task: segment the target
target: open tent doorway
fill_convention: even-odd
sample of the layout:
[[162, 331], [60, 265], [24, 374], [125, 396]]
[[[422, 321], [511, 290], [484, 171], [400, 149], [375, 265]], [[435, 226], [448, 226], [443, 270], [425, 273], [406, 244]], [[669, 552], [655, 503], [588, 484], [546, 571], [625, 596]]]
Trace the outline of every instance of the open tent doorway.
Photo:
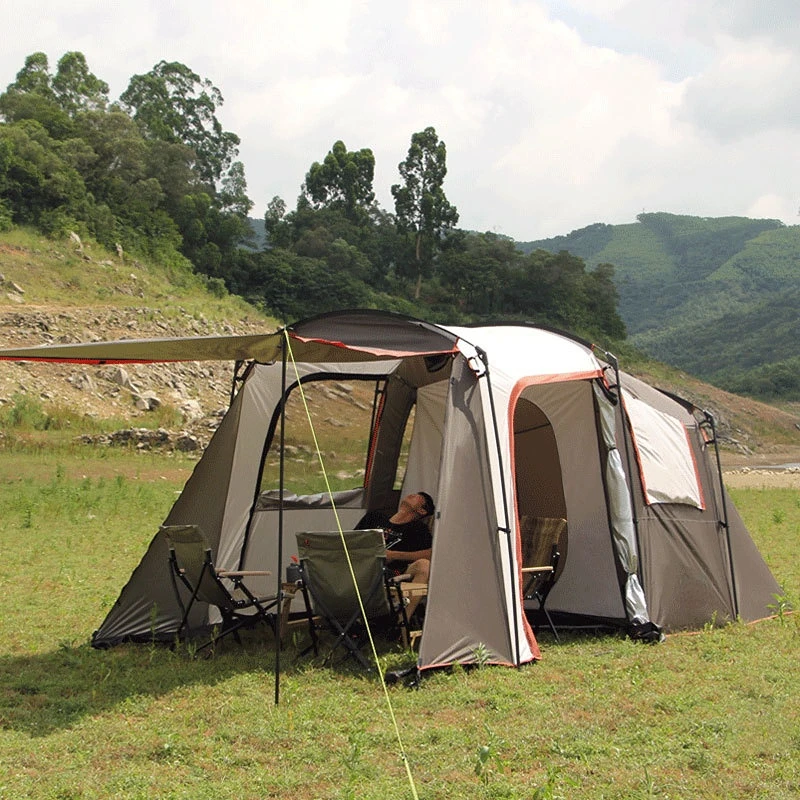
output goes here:
[[513, 425], [514, 437], [514, 467], [517, 513], [519, 519], [525, 516], [566, 518], [567, 512], [558, 446], [552, 424], [549, 418], [530, 396], [533, 392], [530, 386], [517, 401], [514, 411]]
[[568, 524], [569, 543], [560, 567], [561, 574], [548, 599], [548, 608], [562, 621], [585, 622], [592, 617], [623, 625], [626, 619], [620, 570], [610, 527], [603, 465], [604, 457], [599, 440], [597, 408], [593, 380], [568, 380], [554, 381], [525, 381], [516, 393], [513, 414], [513, 463], [518, 521], [524, 516], [565, 518]]

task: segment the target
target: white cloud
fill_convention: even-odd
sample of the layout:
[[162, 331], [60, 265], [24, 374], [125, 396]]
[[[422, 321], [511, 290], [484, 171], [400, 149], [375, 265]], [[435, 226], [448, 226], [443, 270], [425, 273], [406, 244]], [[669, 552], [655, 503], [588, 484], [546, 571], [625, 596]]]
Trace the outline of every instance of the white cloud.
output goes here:
[[800, 61], [797, 54], [784, 49], [777, 49], [760, 40], [743, 42], [726, 38], [721, 39], [720, 55], [711, 68], [690, 82], [687, 92], [685, 114], [700, 127], [725, 140], [751, 135], [767, 128], [782, 127], [800, 129]]

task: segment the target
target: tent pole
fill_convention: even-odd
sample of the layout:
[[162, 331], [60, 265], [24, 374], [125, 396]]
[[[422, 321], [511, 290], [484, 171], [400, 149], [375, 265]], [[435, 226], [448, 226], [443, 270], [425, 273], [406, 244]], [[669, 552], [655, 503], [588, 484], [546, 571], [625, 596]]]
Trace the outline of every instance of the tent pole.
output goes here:
[[705, 418], [704, 424], [711, 430], [711, 441], [714, 445], [721, 500], [723, 518], [720, 522], [726, 531], [726, 542], [728, 553], [734, 618], [739, 618], [739, 605], [731, 538], [729, 522], [720, 453], [716, 428], [715, 419], [712, 413], [703, 408], [702, 412]]
[[242, 360], [236, 360], [234, 366], [229, 402], [229, 406], [232, 403], [237, 391], [237, 385], [242, 382], [242, 378], [239, 374], [243, 364], [246, 363]]
[[279, 488], [278, 521], [277, 574], [278, 578], [278, 612], [276, 616], [275, 673], [274, 702], [277, 707], [279, 703], [280, 685], [280, 659], [282, 636], [283, 632], [281, 629], [282, 611], [284, 599], [282, 585], [284, 499], [285, 481], [285, 456], [284, 452], [285, 436], [287, 354], [288, 332], [284, 329], [284, 336], [281, 342], [281, 385], [279, 447]]
[[[501, 493], [503, 501], [504, 527], [499, 529], [505, 533], [508, 553], [509, 565], [514, 564], [514, 555], [512, 548], [509, 512], [502, 459], [502, 451], [489, 369], [488, 356], [484, 350], [476, 347], [476, 351], [484, 365], [484, 376], [487, 382], [488, 394], [490, 405], [492, 423], [498, 460]], [[512, 606], [514, 610], [513, 618], [515, 665], [518, 669], [521, 665], [521, 657], [519, 643], [519, 627], [517, 621], [517, 591], [516, 576], [512, 576], [511, 584]]]

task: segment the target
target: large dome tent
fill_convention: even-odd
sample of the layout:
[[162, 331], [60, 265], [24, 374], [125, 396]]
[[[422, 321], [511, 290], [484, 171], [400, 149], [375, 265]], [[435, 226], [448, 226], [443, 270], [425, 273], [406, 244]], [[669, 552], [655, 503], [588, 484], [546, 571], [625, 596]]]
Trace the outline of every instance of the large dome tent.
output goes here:
[[[367, 509], [393, 509], [402, 493], [424, 489], [436, 498], [431, 575], [418, 669], [476, 661], [519, 665], [541, 656], [521, 593], [519, 522], [525, 516], [565, 517], [570, 541], [563, 570], [547, 602], [559, 625], [586, 624], [669, 631], [702, 627], [706, 622], [765, 617], [779, 589], [723, 488], [711, 416], [620, 371], [613, 357], [570, 335], [535, 325], [509, 324], [463, 327], [437, 325], [387, 312], [356, 310], [320, 315], [262, 335], [136, 340], [1, 350], [0, 359], [108, 364], [231, 359], [240, 363], [231, 406], [164, 523], [201, 525], [222, 569], [271, 569], [267, 590], [276, 590], [297, 531], [352, 526]], [[302, 386], [344, 381], [374, 386], [374, 406], [367, 418], [364, 476], [357, 486], [328, 495], [298, 495], [290, 486], [265, 484], [265, 464], [280, 457], [286, 400]], [[158, 532], [92, 640], [99, 648], [125, 641], [173, 640], [182, 616], [170, 578], [166, 541]], [[194, 625], [213, 620], [214, 608], [196, 607]]]

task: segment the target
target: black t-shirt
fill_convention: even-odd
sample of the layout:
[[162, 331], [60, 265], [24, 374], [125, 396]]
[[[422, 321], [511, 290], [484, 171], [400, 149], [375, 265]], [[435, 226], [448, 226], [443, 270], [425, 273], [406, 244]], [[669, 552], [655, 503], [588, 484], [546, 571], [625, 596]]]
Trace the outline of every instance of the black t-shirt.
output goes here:
[[[382, 511], [374, 510], [367, 512], [357, 524], [355, 528], [360, 530], [373, 529], [391, 530], [394, 534], [401, 537], [399, 542], [391, 543], [388, 549], [404, 552], [410, 552], [429, 549], [432, 547], [432, 534], [427, 524], [421, 520], [413, 520], [407, 523], [390, 523], [390, 515]], [[390, 562], [389, 567], [394, 568], [407, 562]]]

